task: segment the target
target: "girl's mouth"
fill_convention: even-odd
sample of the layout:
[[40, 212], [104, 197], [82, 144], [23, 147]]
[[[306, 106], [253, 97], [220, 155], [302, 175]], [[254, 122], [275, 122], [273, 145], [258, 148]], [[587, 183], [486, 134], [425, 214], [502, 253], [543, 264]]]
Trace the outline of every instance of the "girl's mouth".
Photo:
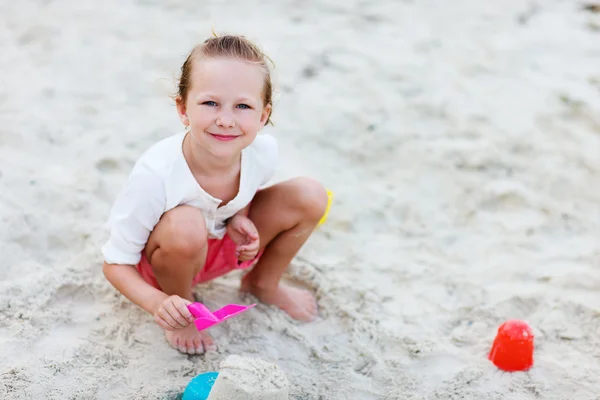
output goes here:
[[235, 135], [226, 135], [214, 134], [210, 133], [208, 134], [214, 138], [214, 139], [222, 142], [226, 142], [231, 141], [237, 138], [239, 136]]

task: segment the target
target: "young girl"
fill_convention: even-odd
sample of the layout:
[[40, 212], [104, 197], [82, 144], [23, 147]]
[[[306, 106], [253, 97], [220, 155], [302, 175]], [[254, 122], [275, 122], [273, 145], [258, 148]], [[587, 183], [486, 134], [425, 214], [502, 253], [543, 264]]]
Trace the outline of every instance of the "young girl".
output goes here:
[[277, 158], [276, 139], [267, 135], [257, 135], [269, 120], [272, 109], [272, 85], [265, 55], [252, 43], [240, 36], [224, 36], [209, 39], [194, 48], [182, 66], [177, 99], [177, 110], [185, 131], [160, 141], [145, 152], [135, 165], [124, 188], [116, 200], [109, 219], [110, 237], [102, 249], [105, 261], [103, 271], [109, 282], [127, 298], [154, 316], [155, 321], [162, 327], [171, 346], [184, 353], [197, 354], [216, 348], [212, 338], [205, 333], [197, 331], [186, 305], [193, 301], [192, 286], [213, 279], [236, 269], [251, 269], [241, 281], [241, 290], [251, 293], [264, 303], [276, 305], [294, 318], [303, 321], [313, 321], [318, 311], [312, 293], [279, 283], [283, 272], [316, 226], [327, 206], [327, 194], [322, 184], [307, 178], [297, 178], [263, 188], [273, 175]]

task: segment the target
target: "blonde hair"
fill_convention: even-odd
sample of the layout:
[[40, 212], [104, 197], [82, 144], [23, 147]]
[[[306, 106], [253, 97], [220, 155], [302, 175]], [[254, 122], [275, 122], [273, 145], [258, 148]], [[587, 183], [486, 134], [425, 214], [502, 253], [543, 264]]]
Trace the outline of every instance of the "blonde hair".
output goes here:
[[[209, 38], [202, 43], [194, 47], [186, 59], [181, 68], [181, 72], [178, 84], [178, 89], [176, 97], [177, 101], [181, 101], [185, 102], [188, 92], [191, 87], [191, 74], [193, 61], [197, 59], [208, 58], [216, 58], [220, 57], [235, 58], [244, 61], [257, 64], [262, 67], [264, 74], [264, 82], [262, 96], [263, 106], [272, 105], [273, 89], [270, 70], [267, 63], [267, 59], [272, 63], [269, 57], [265, 55], [259, 47], [243, 36], [232, 35], [218, 36], [213, 32], [214, 37]], [[266, 123], [271, 123], [270, 114]]]

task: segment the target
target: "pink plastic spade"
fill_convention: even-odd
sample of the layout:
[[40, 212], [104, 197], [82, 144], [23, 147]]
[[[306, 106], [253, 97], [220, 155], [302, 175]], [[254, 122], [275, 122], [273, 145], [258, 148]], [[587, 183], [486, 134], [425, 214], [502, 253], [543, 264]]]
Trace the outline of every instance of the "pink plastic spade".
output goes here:
[[248, 306], [233, 304], [227, 305], [217, 310], [213, 314], [206, 306], [201, 303], [196, 302], [187, 306], [190, 312], [195, 318], [194, 322], [198, 330], [200, 331], [222, 322], [257, 305], [253, 304]]

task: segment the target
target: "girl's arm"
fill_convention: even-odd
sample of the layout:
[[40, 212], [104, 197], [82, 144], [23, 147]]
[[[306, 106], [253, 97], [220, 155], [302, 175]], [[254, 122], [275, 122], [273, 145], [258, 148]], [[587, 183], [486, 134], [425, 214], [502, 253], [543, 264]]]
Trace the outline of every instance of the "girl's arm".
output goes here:
[[146, 282], [141, 276], [137, 270], [133, 265], [119, 264], [109, 264], [105, 262], [103, 266], [103, 272], [108, 281], [120, 292], [131, 301], [151, 314], [154, 315], [156, 311], [163, 302], [169, 296]]
[[159, 306], [168, 296], [145, 281], [134, 266], [138, 262], [147, 242], [151, 232], [159, 220], [165, 208], [166, 198], [166, 193], [162, 179], [154, 174], [143, 169], [138, 170], [134, 169], [123, 190], [119, 193], [111, 211], [110, 220], [110, 237], [102, 249], [104, 257], [103, 273], [109, 282], [128, 299], [148, 312], [154, 315]]

